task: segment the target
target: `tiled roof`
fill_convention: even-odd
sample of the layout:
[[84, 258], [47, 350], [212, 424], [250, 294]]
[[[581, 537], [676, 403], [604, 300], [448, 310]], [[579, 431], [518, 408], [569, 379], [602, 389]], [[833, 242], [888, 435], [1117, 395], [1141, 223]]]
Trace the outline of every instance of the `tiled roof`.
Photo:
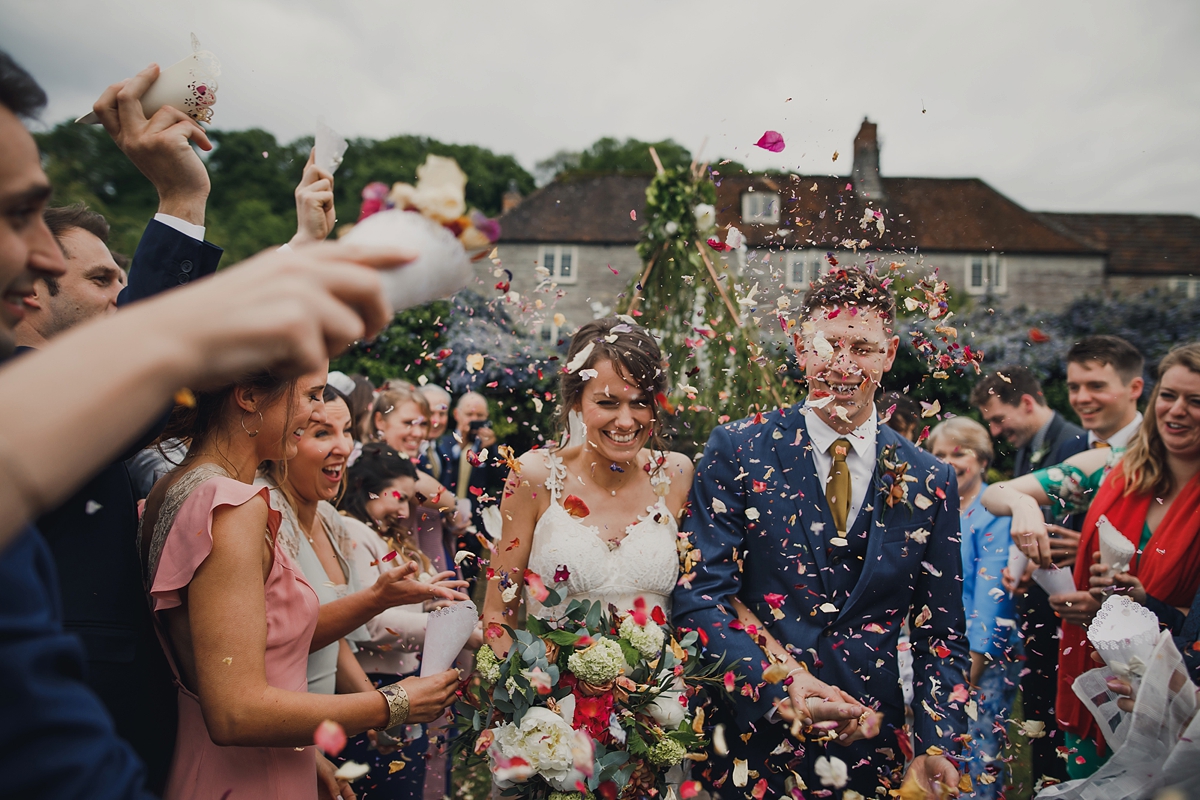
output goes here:
[[[869, 249], [898, 250], [1073, 254], [1097, 254], [1101, 248], [1052, 226], [978, 179], [882, 178], [886, 199], [881, 204], [863, 200], [854, 193], [848, 177], [772, 176], [736, 176], [722, 179], [717, 189], [719, 224], [737, 224], [753, 247], [838, 247], [843, 239], [869, 240]], [[782, 201], [779, 224], [747, 224], [741, 222], [741, 196], [752, 188], [756, 191], [777, 191]], [[867, 207], [883, 212], [886, 232], [880, 235], [874, 222], [862, 223]], [[792, 232], [780, 237], [779, 230]]]
[[[502, 243], [535, 242], [606, 244], [636, 244], [643, 219], [645, 192], [650, 180], [649, 176], [603, 175], [555, 181], [533, 193], [500, 218]], [[631, 211], [636, 212], [637, 220], [631, 218]]]
[[1127, 275], [1200, 275], [1200, 218], [1191, 215], [1163, 214], [1050, 213], [1040, 213], [1041, 217], [1049, 223], [1077, 237], [1091, 242], [1108, 253], [1108, 273]]

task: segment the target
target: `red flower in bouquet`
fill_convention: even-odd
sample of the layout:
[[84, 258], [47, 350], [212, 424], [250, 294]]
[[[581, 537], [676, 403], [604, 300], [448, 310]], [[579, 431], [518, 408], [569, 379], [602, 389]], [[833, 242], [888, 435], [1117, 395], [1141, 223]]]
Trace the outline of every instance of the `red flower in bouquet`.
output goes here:
[[607, 744], [612, 743], [612, 736], [609, 729], [614, 700], [612, 693], [608, 692], [590, 696], [575, 691], [576, 704], [572, 727], [578, 730], [583, 730], [598, 741]]

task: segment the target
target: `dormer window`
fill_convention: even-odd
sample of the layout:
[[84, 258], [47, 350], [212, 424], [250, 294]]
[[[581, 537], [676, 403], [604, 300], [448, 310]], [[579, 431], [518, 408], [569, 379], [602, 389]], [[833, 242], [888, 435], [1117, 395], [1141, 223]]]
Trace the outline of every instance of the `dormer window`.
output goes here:
[[751, 190], [741, 195], [742, 213], [742, 219], [745, 223], [768, 224], [778, 224], [780, 217], [780, 208], [779, 195], [773, 192], [765, 191], [760, 192]]

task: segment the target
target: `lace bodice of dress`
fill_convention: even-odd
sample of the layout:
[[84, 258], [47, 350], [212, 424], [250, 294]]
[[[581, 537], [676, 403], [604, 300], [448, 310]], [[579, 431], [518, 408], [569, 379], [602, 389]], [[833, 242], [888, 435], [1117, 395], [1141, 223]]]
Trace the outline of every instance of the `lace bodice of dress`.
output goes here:
[[[562, 604], [554, 607], [544, 607], [525, 592], [528, 612], [540, 617], [557, 616], [571, 600], [592, 600], [615, 605], [619, 611], [629, 611], [637, 597], [644, 597], [648, 609], [658, 605], [670, 617], [670, 598], [678, 577], [677, 524], [664, 499], [671, 483], [666, 469], [656, 471], [650, 478], [658, 500], [626, 530], [626, 537], [611, 547], [597, 528], [568, 514], [561, 501], [567, 474], [561, 458], [549, 451], [545, 455], [549, 473], [545, 485], [550, 494], [550, 505], [535, 525], [528, 568], [541, 576], [546, 586], [566, 592]], [[561, 575], [563, 566], [569, 575], [564, 582], [555, 583], [556, 574]]]

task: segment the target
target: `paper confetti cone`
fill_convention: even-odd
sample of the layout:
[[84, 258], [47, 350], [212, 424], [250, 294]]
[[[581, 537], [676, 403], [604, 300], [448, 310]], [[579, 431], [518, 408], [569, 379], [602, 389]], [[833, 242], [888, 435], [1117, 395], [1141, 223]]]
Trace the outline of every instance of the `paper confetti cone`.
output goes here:
[[420, 675], [424, 677], [442, 672], [450, 667], [464, 647], [477, 624], [479, 616], [476, 606], [471, 601], [464, 601], [433, 611], [428, 618], [426, 628]]
[[474, 278], [473, 269], [463, 246], [448, 229], [416, 212], [393, 209], [373, 214], [354, 226], [341, 240], [360, 244], [397, 246], [416, 253], [416, 260], [379, 273], [386, 293], [395, 310], [399, 311], [450, 296], [467, 286]]
[[320, 169], [331, 174], [335, 173], [342, 162], [345, 153], [348, 147], [348, 143], [341, 135], [325, 124], [323, 118], [318, 118], [315, 133], [315, 165]]
[[1113, 526], [1105, 516], [1101, 515], [1098, 521], [1099, 541], [1099, 547], [1102, 563], [1110, 565], [1109, 576], [1126, 571], [1136, 553], [1136, 547], [1118, 530]]
[[[141, 97], [143, 112], [148, 119], [163, 106], [173, 106], [199, 122], [211, 122], [218, 86], [218, 78], [221, 73], [220, 62], [212, 52], [200, 49], [200, 44], [193, 33], [192, 38], [193, 53], [180, 61], [162, 70], [158, 78]], [[81, 124], [99, 124], [99, 118], [91, 112], [75, 120]]]
[[1104, 661], [1118, 677], [1129, 681], [1136, 691], [1150, 662], [1159, 632], [1159, 623], [1154, 613], [1125, 596], [1114, 596], [1107, 598], [1088, 627], [1088, 638]]
[[1007, 569], [1014, 580], [1019, 582], [1024, 573], [1028, 563], [1028, 558], [1020, 549], [1016, 544], [1010, 545]]
[[1071, 593], [1076, 591], [1072, 570], [1053, 567], [1041, 568], [1034, 571], [1033, 580], [1046, 591], [1048, 595], [1052, 595]]

